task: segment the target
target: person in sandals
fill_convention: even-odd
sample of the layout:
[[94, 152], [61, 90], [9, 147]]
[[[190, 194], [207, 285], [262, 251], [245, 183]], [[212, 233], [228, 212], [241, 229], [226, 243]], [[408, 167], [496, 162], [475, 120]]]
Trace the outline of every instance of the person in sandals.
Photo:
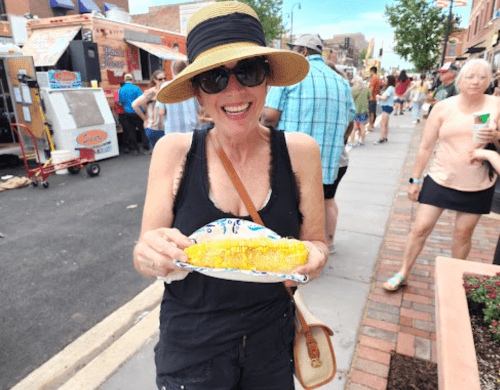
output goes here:
[[[411, 269], [443, 211], [446, 209], [456, 211], [451, 250], [451, 258], [466, 259], [470, 251], [473, 232], [482, 214], [488, 214], [491, 208], [497, 174], [487, 165], [475, 160], [470, 161], [473, 149], [485, 149], [489, 143], [498, 143], [500, 133], [497, 129], [500, 125], [500, 99], [483, 93], [492, 80], [491, 66], [484, 60], [471, 60], [462, 67], [457, 79], [459, 94], [438, 102], [430, 114], [426, 124], [408, 189], [408, 197], [412, 201], [420, 203], [415, 221], [405, 247], [402, 266], [384, 285], [386, 290], [394, 291], [405, 284]], [[473, 136], [474, 122], [473, 113], [488, 112], [490, 121], [488, 125], [477, 132], [479, 142], [475, 142]], [[438, 146], [428, 174], [424, 179], [420, 189], [420, 179], [434, 151], [437, 142]], [[482, 159], [483, 155], [479, 153], [476, 157]]]

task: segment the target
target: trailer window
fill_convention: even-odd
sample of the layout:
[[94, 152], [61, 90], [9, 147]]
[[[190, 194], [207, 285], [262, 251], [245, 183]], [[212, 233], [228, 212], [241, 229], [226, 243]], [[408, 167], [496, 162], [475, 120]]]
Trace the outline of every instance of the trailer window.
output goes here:
[[141, 69], [142, 79], [143, 82], [149, 82], [151, 78], [153, 72], [159, 69], [163, 70], [163, 61], [159, 58], [139, 48], [140, 56]]
[[5, 2], [4, 0], [0, 0], [0, 20], [5, 21], [9, 20], [8, 19], [8, 16], [6, 14]]

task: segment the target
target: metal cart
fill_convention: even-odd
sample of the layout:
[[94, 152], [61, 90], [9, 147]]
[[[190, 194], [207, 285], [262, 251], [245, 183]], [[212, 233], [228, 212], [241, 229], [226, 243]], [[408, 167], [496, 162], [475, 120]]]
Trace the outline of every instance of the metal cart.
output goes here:
[[[89, 176], [93, 177], [99, 175], [100, 171], [100, 166], [95, 161], [94, 150], [90, 148], [79, 148], [80, 157], [59, 162], [56, 164], [50, 164], [51, 160], [42, 165], [35, 136], [26, 125], [14, 123], [11, 126], [18, 136], [26, 171], [29, 179], [31, 179], [31, 184], [36, 188], [41, 181], [43, 188], [48, 188], [49, 184], [46, 180], [50, 174], [59, 170], [66, 169], [72, 174], [78, 173], [80, 169], [85, 168]], [[33, 147], [38, 167], [30, 169], [28, 162], [29, 158], [26, 152], [25, 145], [27, 136], [31, 137], [29, 144]]]

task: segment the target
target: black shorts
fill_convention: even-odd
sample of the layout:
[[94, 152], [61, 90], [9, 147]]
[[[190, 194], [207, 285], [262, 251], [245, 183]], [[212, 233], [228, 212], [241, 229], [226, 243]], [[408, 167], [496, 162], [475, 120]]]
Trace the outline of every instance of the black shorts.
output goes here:
[[371, 99], [368, 103], [369, 113], [371, 113], [376, 114], [377, 105], [377, 101], [371, 101]]
[[457, 190], [441, 186], [437, 183], [428, 175], [424, 179], [418, 200], [420, 203], [427, 204], [441, 208], [472, 214], [489, 214], [491, 209], [495, 189], [495, 185], [485, 190], [469, 192]]
[[343, 167], [340, 167], [338, 173], [337, 177], [334, 183], [332, 184], [327, 185], [323, 184], [324, 196], [325, 199], [331, 199], [335, 197], [336, 191], [339, 184], [342, 178], [345, 174], [347, 170], [347, 166]]

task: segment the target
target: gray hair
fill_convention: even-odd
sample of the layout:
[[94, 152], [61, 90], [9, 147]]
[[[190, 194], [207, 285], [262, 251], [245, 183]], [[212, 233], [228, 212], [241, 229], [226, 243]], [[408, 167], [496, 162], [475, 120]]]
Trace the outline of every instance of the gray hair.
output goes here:
[[490, 64], [486, 60], [482, 59], [473, 59], [466, 62], [461, 68], [457, 77], [456, 82], [456, 88], [458, 92], [460, 92], [458, 84], [463, 78], [475, 65], [480, 65], [482, 66], [489, 83], [493, 82], [492, 68]]
[[360, 84], [364, 83], [363, 82], [363, 78], [361, 76], [357, 76], [353, 79], [353, 83]]

